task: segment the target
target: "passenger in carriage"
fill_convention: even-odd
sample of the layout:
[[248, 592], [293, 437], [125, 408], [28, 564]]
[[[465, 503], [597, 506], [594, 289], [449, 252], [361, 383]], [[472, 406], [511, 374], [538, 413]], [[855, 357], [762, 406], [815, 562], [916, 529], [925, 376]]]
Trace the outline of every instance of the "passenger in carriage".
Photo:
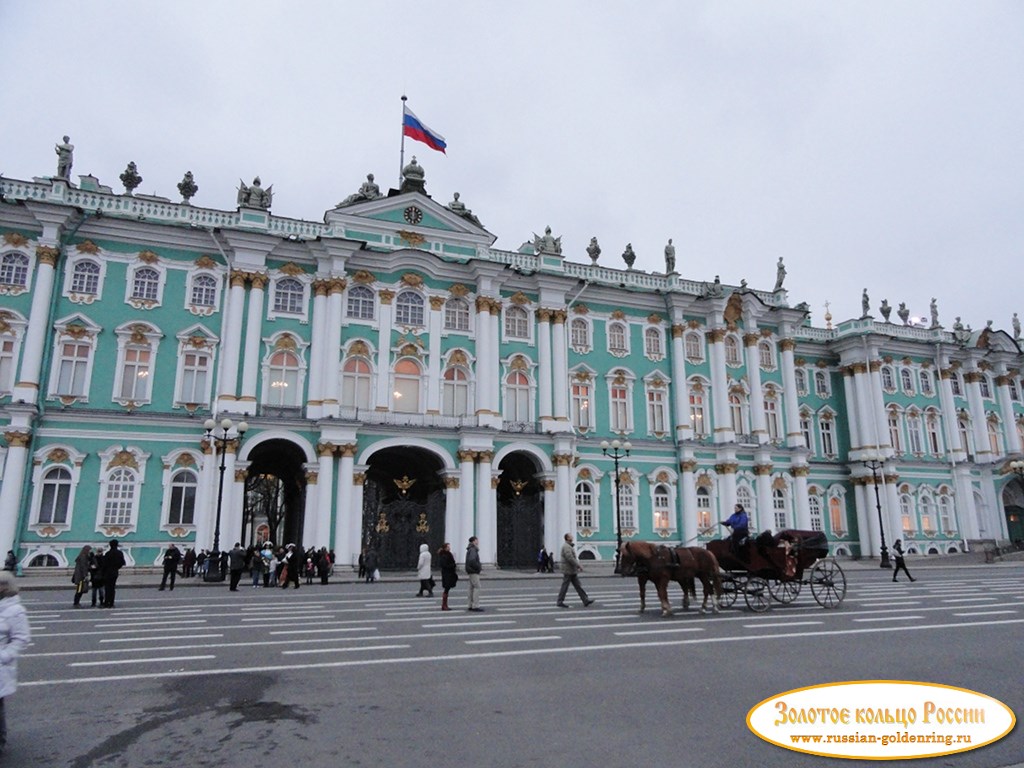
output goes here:
[[742, 504], [737, 503], [734, 508], [734, 512], [726, 521], [720, 521], [721, 524], [731, 528], [730, 545], [730, 551], [735, 557], [740, 557], [742, 547], [749, 535], [749, 519]]

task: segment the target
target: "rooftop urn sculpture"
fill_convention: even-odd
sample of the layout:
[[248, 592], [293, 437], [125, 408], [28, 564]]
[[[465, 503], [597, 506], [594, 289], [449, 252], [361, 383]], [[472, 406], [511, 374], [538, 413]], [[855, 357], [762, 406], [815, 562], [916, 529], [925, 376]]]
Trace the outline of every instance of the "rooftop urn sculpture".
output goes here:
[[191, 198], [197, 193], [199, 188], [194, 181], [193, 175], [191, 171], [187, 171], [184, 176], [181, 182], [178, 183], [177, 187], [183, 199], [182, 203], [189, 206]]
[[590, 242], [586, 249], [586, 251], [591, 260], [592, 264], [596, 264], [602, 251], [601, 250], [596, 236], [591, 238]]
[[126, 190], [126, 195], [131, 196], [136, 188], [142, 183], [143, 179], [138, 173], [136, 163], [130, 160], [124, 172], [121, 173], [119, 177]]

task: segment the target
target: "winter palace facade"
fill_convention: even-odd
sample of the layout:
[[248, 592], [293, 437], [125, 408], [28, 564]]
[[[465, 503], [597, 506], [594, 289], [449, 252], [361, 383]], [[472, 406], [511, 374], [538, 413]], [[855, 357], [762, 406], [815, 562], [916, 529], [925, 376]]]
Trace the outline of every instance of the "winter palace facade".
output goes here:
[[[242, 185], [234, 211], [193, 205], [190, 175], [181, 184], [182, 201], [133, 194], [131, 166], [121, 195], [88, 176], [71, 183], [67, 164], [53, 177], [0, 181], [0, 547], [26, 568], [68, 565], [83, 546], [118, 538], [131, 565], [157, 565], [168, 543], [199, 550], [264, 540], [332, 548], [339, 563], [353, 563], [363, 547], [377, 548], [386, 567], [410, 567], [421, 543], [451, 542], [460, 560], [468, 537], [479, 536], [483, 561], [501, 567], [529, 567], [542, 547], [557, 553], [563, 532], [575, 532], [584, 557], [612, 559], [618, 537], [698, 544], [716, 535], [736, 502], [746, 506], [754, 529], [823, 529], [835, 554], [877, 557], [882, 533], [911, 551], [942, 555], [988, 540], [1020, 539], [1024, 486], [1009, 464], [1021, 455], [1024, 430], [1019, 332], [917, 326], [871, 317], [865, 296], [865, 316], [825, 328], [810, 326], [805, 305], [790, 306], [781, 271], [773, 291], [687, 280], [667, 261], [665, 274], [600, 265], [596, 245], [572, 261], [549, 230], [515, 252], [493, 249], [495, 238], [457, 198], [443, 205], [427, 194], [422, 168], [412, 161], [400, 189], [381, 193], [371, 179], [317, 222], [272, 216], [270, 190]], [[601, 444], [630, 442], [617, 467]]]

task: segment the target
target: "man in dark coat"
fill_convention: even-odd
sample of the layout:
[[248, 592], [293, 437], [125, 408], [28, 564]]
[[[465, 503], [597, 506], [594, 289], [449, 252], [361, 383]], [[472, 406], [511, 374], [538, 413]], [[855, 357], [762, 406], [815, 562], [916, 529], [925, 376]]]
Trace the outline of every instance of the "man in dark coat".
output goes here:
[[173, 591], [175, 583], [178, 567], [182, 557], [180, 550], [172, 542], [169, 546], [163, 560], [163, 577], [159, 589], [162, 591], [167, 587], [168, 578], [170, 582], [170, 590]]
[[240, 542], [236, 542], [228, 555], [230, 576], [230, 591], [238, 591], [238, 585], [246, 564], [246, 551], [241, 546]]
[[102, 578], [104, 586], [104, 608], [114, 608], [116, 584], [120, 569], [127, 564], [123, 553], [119, 548], [118, 540], [114, 539], [109, 542], [109, 548], [102, 558]]

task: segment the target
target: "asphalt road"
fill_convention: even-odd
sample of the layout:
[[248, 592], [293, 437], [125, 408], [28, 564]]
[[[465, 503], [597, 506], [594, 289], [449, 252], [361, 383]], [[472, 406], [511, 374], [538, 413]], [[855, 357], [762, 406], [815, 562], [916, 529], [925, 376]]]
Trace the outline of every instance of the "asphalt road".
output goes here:
[[[21, 767], [264, 766], [388, 766], [596, 766], [778, 767], [875, 764], [810, 756], [773, 746], [747, 730], [746, 713], [760, 701], [783, 691], [826, 682], [879, 679], [924, 681], [964, 687], [998, 698], [1018, 714], [1024, 712], [1021, 655], [1024, 637], [1024, 569], [931, 568], [914, 583], [891, 584], [883, 572], [849, 570], [846, 599], [838, 610], [823, 610], [804, 590], [795, 603], [758, 614], [738, 607], [709, 617], [692, 612], [662, 619], [652, 605], [639, 616], [635, 582], [614, 578], [582, 578], [596, 604], [585, 609], [570, 590], [570, 610], [554, 606], [559, 576], [483, 581], [483, 614], [465, 612], [465, 582], [458, 584], [451, 612], [439, 612], [439, 599], [417, 599], [411, 583], [312, 585], [293, 590], [118, 589], [118, 609], [71, 609], [66, 592], [24, 591], [34, 642], [21, 659], [19, 691], [7, 700], [9, 745], [2, 764]], [[1024, 736], [1020, 728], [988, 747], [945, 757], [903, 761], [917, 767], [999, 768], [1024, 762]]]

